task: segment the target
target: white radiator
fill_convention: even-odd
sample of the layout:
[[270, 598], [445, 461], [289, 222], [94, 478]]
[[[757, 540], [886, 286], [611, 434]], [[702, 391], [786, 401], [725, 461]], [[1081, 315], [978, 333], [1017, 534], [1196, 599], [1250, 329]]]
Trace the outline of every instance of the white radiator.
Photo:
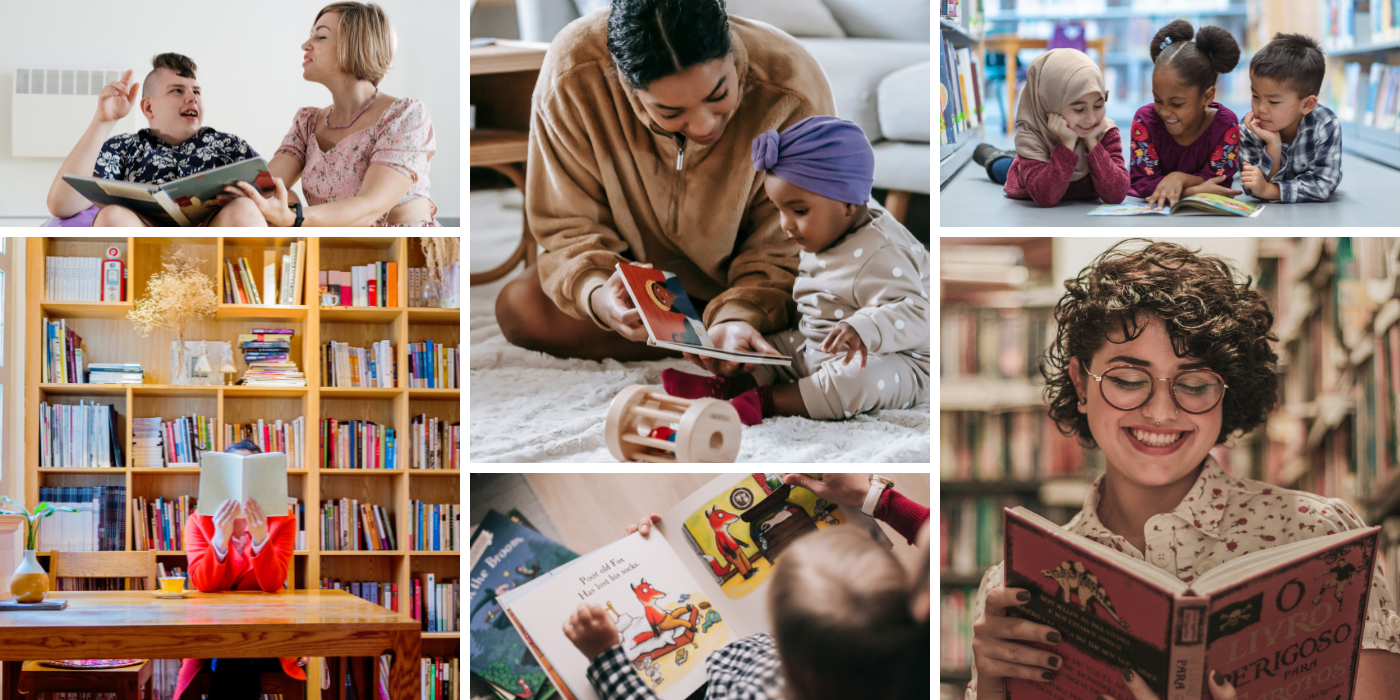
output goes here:
[[[16, 68], [12, 104], [11, 132], [12, 153], [17, 157], [66, 158], [91, 123], [97, 107], [97, 96], [105, 85], [120, 79], [122, 71], [58, 69], [32, 69]], [[112, 135], [135, 132], [135, 119], [140, 110], [139, 104], [134, 104], [128, 116], [118, 121], [112, 131]]]

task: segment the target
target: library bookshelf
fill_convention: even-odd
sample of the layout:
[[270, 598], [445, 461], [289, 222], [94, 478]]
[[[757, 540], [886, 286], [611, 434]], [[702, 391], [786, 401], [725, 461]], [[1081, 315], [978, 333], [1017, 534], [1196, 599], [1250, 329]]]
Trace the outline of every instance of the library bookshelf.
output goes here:
[[[139, 362], [147, 383], [131, 386], [27, 383], [25, 401], [25, 499], [29, 508], [37, 504], [40, 486], [126, 486], [124, 548], [133, 549], [132, 498], [198, 496], [198, 468], [132, 468], [130, 454], [132, 418], [157, 416], [167, 420], [195, 414], [216, 418], [215, 450], [224, 449], [223, 424], [305, 418], [304, 469], [289, 470], [289, 494], [306, 505], [306, 550], [296, 550], [287, 585], [292, 588], [317, 588], [322, 577], [398, 583], [401, 612], [407, 615], [410, 583], [420, 573], [433, 573], [438, 581], [460, 577], [459, 551], [409, 552], [409, 501], [460, 504], [460, 470], [319, 469], [319, 420], [327, 417], [372, 421], [396, 430], [396, 465], [409, 464], [408, 436], [411, 417], [422, 413], [451, 423], [460, 421], [460, 390], [408, 388], [407, 344], [429, 340], [453, 347], [460, 342], [461, 310], [428, 308], [319, 308], [317, 273], [387, 260], [398, 264], [398, 300], [407, 300], [407, 268], [427, 266], [417, 237], [309, 237], [301, 304], [292, 306], [220, 304], [214, 318], [189, 324], [184, 339], [230, 341], [256, 327], [293, 328], [291, 353], [308, 380], [306, 387], [170, 386], [170, 331], [157, 331], [143, 339], [126, 317], [134, 299], [143, 298], [151, 276], [161, 270], [161, 258], [177, 246], [203, 261], [200, 266], [221, 292], [225, 257], [262, 261], [265, 250], [285, 254], [296, 237], [42, 237], [27, 241], [26, 337], [41, 338], [42, 319], [63, 319], [81, 338], [86, 362]], [[91, 400], [114, 406], [128, 463], [114, 468], [39, 468], [39, 404], [74, 404]], [[110, 246], [117, 246], [128, 269], [126, 302], [49, 302], [44, 299], [45, 256], [103, 257]], [[398, 551], [323, 551], [319, 542], [318, 512], [321, 501], [343, 498], [384, 506], [394, 520]], [[318, 347], [331, 339], [360, 347], [388, 338], [397, 357], [396, 388], [323, 388]], [[460, 633], [423, 633], [423, 656], [459, 656]], [[161, 551], [157, 558], [168, 567], [185, 567], [184, 551]], [[27, 376], [40, 377], [41, 352], [27, 353]], [[308, 698], [319, 699], [319, 683], [308, 684]], [[234, 352], [239, 377], [246, 368], [240, 353]]]

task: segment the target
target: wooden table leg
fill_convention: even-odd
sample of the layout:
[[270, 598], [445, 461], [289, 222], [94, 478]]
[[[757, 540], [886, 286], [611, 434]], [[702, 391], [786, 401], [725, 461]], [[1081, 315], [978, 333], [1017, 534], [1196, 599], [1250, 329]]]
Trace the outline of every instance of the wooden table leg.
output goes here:
[[4, 661], [0, 666], [0, 700], [21, 700], [18, 691], [19, 678], [23, 662], [17, 661]]
[[1015, 126], [1016, 99], [1017, 63], [1018, 44], [1014, 40], [1008, 43], [1005, 63], [1007, 74], [1008, 96], [1006, 120], [1006, 135], [1011, 138], [1014, 134]]
[[421, 649], [420, 632], [397, 632], [391, 634], [391, 640], [393, 657], [390, 665], [388, 686], [390, 697], [394, 699], [421, 700], [420, 695], [421, 686], [419, 676]]

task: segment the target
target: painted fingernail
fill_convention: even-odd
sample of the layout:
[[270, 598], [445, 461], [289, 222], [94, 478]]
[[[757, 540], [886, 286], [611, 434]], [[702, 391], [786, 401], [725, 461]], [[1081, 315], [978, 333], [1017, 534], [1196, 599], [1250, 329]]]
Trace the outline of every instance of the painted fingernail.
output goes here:
[[1046, 681], [1054, 681], [1056, 678], [1056, 674], [1052, 672], [1047, 671], [1042, 673], [1042, 678]]
[[1048, 660], [1048, 664], [1053, 668], [1058, 669], [1061, 662], [1060, 658], [1055, 656], [1051, 656]]
[[1048, 643], [1052, 644], [1056, 644], [1060, 643], [1061, 639], [1061, 635], [1057, 631], [1053, 631], [1048, 633], [1046, 637]]
[[1217, 670], [1212, 672], [1212, 679], [1215, 684], [1219, 686], [1224, 684], [1224, 679], [1221, 673]]
[[1131, 683], [1134, 678], [1134, 672], [1128, 668], [1124, 668], [1122, 671], [1125, 682]]
[[1022, 590], [1017, 593], [1016, 597], [1018, 601], [1023, 602], [1027, 602], [1031, 600], [1031, 595], [1029, 591]]

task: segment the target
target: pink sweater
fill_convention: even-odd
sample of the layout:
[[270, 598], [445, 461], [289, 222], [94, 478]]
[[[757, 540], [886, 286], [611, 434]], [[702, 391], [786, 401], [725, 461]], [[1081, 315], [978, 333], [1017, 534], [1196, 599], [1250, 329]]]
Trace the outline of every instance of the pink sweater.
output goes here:
[[1107, 132], [1097, 146], [1087, 154], [1089, 161], [1089, 174], [1075, 182], [1069, 179], [1081, 156], [1059, 143], [1052, 152], [1051, 161], [1047, 163], [1016, 156], [1008, 173], [1004, 190], [1007, 196], [1019, 199], [1031, 199], [1042, 207], [1052, 207], [1064, 200], [1101, 199], [1106, 203], [1117, 204], [1122, 202], [1129, 189], [1129, 177], [1122, 153], [1121, 137], [1116, 127]]

